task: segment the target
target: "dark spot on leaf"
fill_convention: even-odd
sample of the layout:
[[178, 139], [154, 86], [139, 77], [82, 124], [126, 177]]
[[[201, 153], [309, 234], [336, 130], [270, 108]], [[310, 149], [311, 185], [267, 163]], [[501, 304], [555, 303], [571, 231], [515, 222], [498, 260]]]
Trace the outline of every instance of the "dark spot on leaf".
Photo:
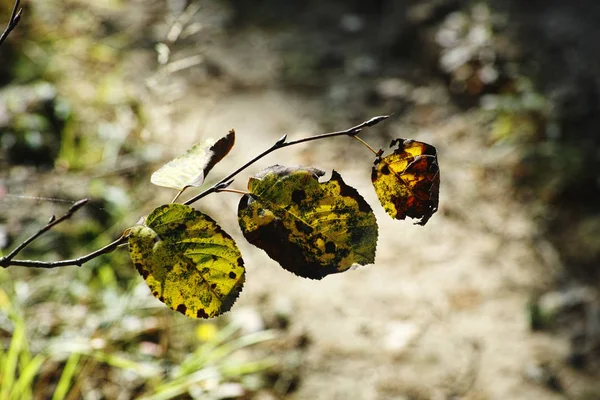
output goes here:
[[228, 276], [230, 277], [228, 278], [234, 279], [238, 276], [233, 272], [229, 272]]
[[361, 212], [371, 213], [373, 211], [369, 205], [359, 193], [356, 189], [346, 184], [343, 180], [341, 176], [337, 171], [333, 170], [331, 180], [339, 182], [340, 188], [340, 195], [352, 198], [356, 201]]
[[299, 190], [301, 189], [293, 191], [292, 196], [292, 201], [295, 203], [299, 203], [305, 199], [306, 199], [306, 194], [304, 190]]
[[153, 294], [153, 296], [158, 297], [159, 296], [159, 292], [158, 291], [154, 291]]
[[381, 173], [384, 175], [388, 175], [390, 174], [390, 170], [388, 165], [386, 163], [381, 169]]
[[161, 296], [157, 298], [160, 299], [158, 300], [164, 303], [164, 298], [165, 297]]
[[183, 304], [179, 304], [176, 309], [179, 312], [183, 314], [185, 314], [185, 313], [187, 309], [187, 307]]
[[149, 275], [149, 272], [142, 267], [144, 266], [140, 263], [136, 263], [135, 266], [135, 267], [137, 270], [142, 276], [145, 280]]
[[331, 254], [335, 252], [336, 248], [335, 244], [332, 242], [327, 242], [325, 246], [325, 252]]
[[302, 233], [306, 234], [310, 234], [312, 233], [314, 229], [311, 226], [300, 220], [295, 220], [295, 225], [297, 230]]
[[314, 260], [307, 260], [303, 249], [297, 244], [288, 240], [278, 240], [277, 238], [290, 237], [291, 232], [281, 224], [276, 222], [261, 226], [257, 229], [252, 231], [243, 230], [244, 237], [252, 244], [263, 249], [271, 258], [279, 262], [283, 268], [299, 276], [312, 279], [321, 279], [327, 275], [339, 272], [335, 266], [325, 266]]
[[214, 283], [210, 285], [211, 289], [215, 289], [217, 285]]
[[371, 181], [374, 182], [377, 180], [378, 176], [378, 172], [376, 167], [377, 163], [374, 164], [376, 165], [372, 168], [371, 173]]
[[175, 228], [175, 230], [179, 231], [183, 231], [186, 230], [187, 226], [186, 224], [182, 223], [178, 224]]
[[240, 256], [237, 260], [238, 267], [239, 266], [243, 266], [244, 264], [243, 260]]
[[209, 318], [208, 314], [206, 313], [204, 309], [201, 309], [197, 311], [197, 318]]
[[251, 201], [252, 200], [250, 196], [248, 195], [244, 195], [240, 200], [239, 205], [239, 209], [242, 210], [247, 208]]

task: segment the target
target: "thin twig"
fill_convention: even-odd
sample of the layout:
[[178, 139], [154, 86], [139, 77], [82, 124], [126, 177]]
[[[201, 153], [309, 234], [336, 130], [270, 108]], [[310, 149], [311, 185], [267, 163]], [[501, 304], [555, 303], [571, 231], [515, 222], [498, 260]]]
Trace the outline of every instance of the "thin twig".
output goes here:
[[69, 209], [66, 214], [57, 219], [53, 215], [49, 222], [42, 228], [40, 230], [24, 241], [14, 249], [6, 256], [0, 259], [0, 266], [6, 267], [6, 266], [10, 265], [12, 259], [20, 252], [35, 240], [43, 234], [51, 229], [55, 226], [69, 218], [76, 212], [86, 204], [88, 201], [87, 197], [74, 203]]
[[16, 27], [20, 20], [23, 8], [19, 8], [20, 0], [16, 0], [12, 11], [11, 16], [6, 28], [0, 37], [0, 45], [5, 41], [11, 31]]
[[[53, 268], [67, 266], [80, 266], [87, 262], [104, 254], [110, 253], [122, 245], [126, 244], [128, 239], [126, 233], [111, 243], [87, 255], [74, 259], [50, 262], [34, 260], [12, 260], [15, 256], [37, 238], [49, 230], [56, 225], [69, 218], [80, 208], [88, 202], [86, 198], [75, 203], [68, 211], [65, 215], [58, 219], [52, 218], [48, 224], [18, 246], [8, 255], [0, 259], [0, 267], [16, 266], [46, 268]], [[202, 198], [211, 193], [219, 191], [227, 191], [246, 194], [244, 192], [226, 188], [233, 182], [234, 177], [254, 163], [272, 152], [279, 149], [310, 141], [345, 135], [354, 137], [365, 127], [371, 127], [388, 118], [388, 116], [378, 116], [346, 130], [317, 135], [293, 141], [286, 142], [287, 136], [285, 135], [274, 143], [271, 147], [260, 154], [212, 186], [193, 198], [183, 203], [188, 205]]]
[[103, 254], [109, 253], [113, 251], [122, 244], [126, 243], [127, 239], [124, 234], [119, 238], [106, 246], [87, 255], [74, 259], [51, 262], [32, 260], [12, 260], [16, 255], [43, 234], [51, 229], [58, 224], [68, 219], [88, 202], [88, 199], [83, 199], [74, 203], [69, 209], [65, 215], [57, 219], [53, 216], [45, 226], [33, 235], [24, 241], [19, 245], [5, 257], [0, 258], [0, 267], [6, 268], [10, 266], [36, 267], [41, 268], [51, 268], [75, 265], [80, 266], [86, 262], [98, 257]]
[[183, 203], [188, 206], [211, 193], [218, 191], [223, 188], [223, 184], [227, 186], [232, 182], [233, 178], [254, 163], [269, 154], [276, 150], [306, 142], [345, 135], [355, 137], [364, 127], [371, 127], [388, 118], [390, 116], [384, 115], [386, 116], [376, 116], [360, 124], [345, 130], [321, 134], [305, 138], [287, 142], [287, 135], [283, 136], [274, 143], [271, 147], [267, 149], [209, 188], [207, 189]]
[[85, 263], [104, 254], [110, 253], [127, 242], [128, 238], [123, 234], [121, 237], [109, 244], [87, 255], [74, 259], [51, 262], [32, 260], [9, 260], [5, 266], [4, 259], [0, 259], [0, 265], [5, 268], [11, 266], [35, 267], [40, 268], [52, 268], [68, 266], [81, 266]]

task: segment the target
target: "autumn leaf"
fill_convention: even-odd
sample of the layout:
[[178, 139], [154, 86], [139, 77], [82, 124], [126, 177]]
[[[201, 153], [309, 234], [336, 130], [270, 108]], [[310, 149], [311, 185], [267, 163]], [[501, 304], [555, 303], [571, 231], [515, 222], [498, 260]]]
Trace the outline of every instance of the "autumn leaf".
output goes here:
[[340, 175], [334, 170], [329, 181], [321, 183], [319, 179], [325, 172], [316, 169], [299, 167], [291, 168], [276, 165], [263, 170], [259, 175], [250, 179], [248, 187], [250, 193], [243, 196], [239, 204], [238, 213], [239, 224], [246, 239], [254, 245], [262, 249], [284, 268], [300, 276], [315, 279], [321, 279], [327, 275], [345, 271], [355, 264], [364, 265], [374, 262], [378, 231], [376, 220], [371, 208], [356, 190], [344, 183]]
[[408, 139], [395, 139], [390, 143], [390, 148], [397, 146], [393, 153], [383, 157], [379, 154], [374, 162], [371, 179], [379, 200], [386, 211], [392, 218], [402, 220], [408, 217], [419, 219], [415, 224], [424, 225], [438, 209], [440, 177], [436, 148], [429, 144]]
[[182, 190], [188, 187], [197, 187], [202, 185], [209, 172], [221, 159], [227, 155], [233, 146], [235, 141], [235, 133], [232, 129], [227, 135], [217, 141], [209, 139], [204, 143], [198, 143], [194, 145], [185, 153], [177, 157], [153, 173], [151, 177], [151, 182], [158, 186], [167, 187], [179, 190]]
[[135, 267], [145, 280], [154, 296], [171, 308], [191, 318], [208, 318], [216, 316], [229, 310], [241, 292], [245, 277], [245, 270], [240, 252], [232, 238], [225, 232], [208, 216], [188, 206], [180, 204], [169, 204], [158, 207], [146, 217], [144, 225], [138, 225], [128, 229], [129, 253]]

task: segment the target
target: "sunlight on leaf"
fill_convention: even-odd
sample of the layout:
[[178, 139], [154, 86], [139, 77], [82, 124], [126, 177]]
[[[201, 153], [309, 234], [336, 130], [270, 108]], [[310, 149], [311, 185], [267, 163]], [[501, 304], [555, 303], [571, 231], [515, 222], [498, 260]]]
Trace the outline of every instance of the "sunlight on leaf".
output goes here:
[[321, 279], [327, 275], [345, 271], [354, 264], [365, 265], [374, 262], [378, 231], [376, 220], [371, 208], [355, 189], [345, 184], [340, 175], [334, 170], [331, 179], [327, 182], [320, 183], [318, 179], [325, 173], [317, 169], [300, 167], [290, 168], [277, 165], [264, 170], [257, 176], [250, 179], [248, 187], [251, 194], [244, 195], [239, 203], [238, 214], [239, 224], [246, 239], [254, 245], [262, 249], [284, 268], [300, 276], [315, 279]]
[[439, 197], [440, 175], [435, 147], [425, 143], [406, 139], [395, 139], [390, 143], [390, 148], [397, 147], [392, 154], [382, 157], [378, 155], [374, 163], [371, 179], [379, 200], [387, 213], [393, 218], [402, 220], [408, 217], [419, 219], [416, 224], [425, 225], [438, 208]]
[[129, 248], [130, 256], [137, 270], [144, 278], [154, 296], [171, 308], [191, 318], [210, 318], [221, 314], [229, 310], [241, 292], [245, 277], [245, 271], [241, 254], [234, 241], [217, 223], [208, 216], [188, 206], [179, 204], [169, 204], [158, 207], [146, 218], [145, 225], [135, 226], [129, 229]]
[[151, 182], [158, 186], [167, 187], [179, 190], [183, 190], [187, 187], [197, 187], [202, 185], [210, 170], [223, 158], [227, 155], [233, 146], [235, 141], [235, 133], [232, 129], [227, 135], [215, 142], [209, 139], [204, 143], [198, 143], [193, 146], [185, 153], [177, 157], [153, 173], [151, 177]]

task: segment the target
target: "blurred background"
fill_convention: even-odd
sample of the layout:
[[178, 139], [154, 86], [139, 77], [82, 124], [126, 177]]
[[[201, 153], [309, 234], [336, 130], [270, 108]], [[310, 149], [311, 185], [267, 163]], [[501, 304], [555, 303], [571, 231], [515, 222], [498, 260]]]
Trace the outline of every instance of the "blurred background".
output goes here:
[[[347, 138], [320, 141], [275, 152], [238, 177], [231, 188], [245, 190], [247, 177], [273, 163], [310, 165], [329, 171], [335, 168], [374, 208], [381, 232], [375, 264], [313, 282], [293, 276], [243, 239], [236, 222], [237, 194], [215, 193], [194, 205], [210, 215], [239, 242], [247, 268], [246, 285], [232, 311], [216, 319], [195, 321], [170, 310], [152, 296], [123, 248], [78, 267], [42, 270], [14, 267], [0, 270], [0, 399], [395, 399], [600, 399], [599, 359], [600, 353], [600, 108], [600, 6], [596, 0], [517, 1], [409, 0], [349, 1], [201, 0], [195, 1], [33, 0], [24, 2], [22, 20], [0, 49], [0, 251], [5, 254], [77, 200], [89, 196], [91, 204], [28, 247], [18, 258], [52, 260], [80, 257], [110, 242], [155, 207], [170, 201], [175, 193], [150, 185], [149, 174], [197, 141], [236, 130], [237, 146], [211, 173], [209, 185], [263, 150], [285, 133], [291, 139], [350, 127], [376, 115], [391, 114], [392, 118], [360, 134], [373, 147], [386, 149], [393, 138], [413, 138], [437, 146], [442, 179], [439, 211], [425, 227], [388, 219], [370, 185], [371, 153]], [[8, 23], [13, 1], [0, 0], [0, 24]]]

